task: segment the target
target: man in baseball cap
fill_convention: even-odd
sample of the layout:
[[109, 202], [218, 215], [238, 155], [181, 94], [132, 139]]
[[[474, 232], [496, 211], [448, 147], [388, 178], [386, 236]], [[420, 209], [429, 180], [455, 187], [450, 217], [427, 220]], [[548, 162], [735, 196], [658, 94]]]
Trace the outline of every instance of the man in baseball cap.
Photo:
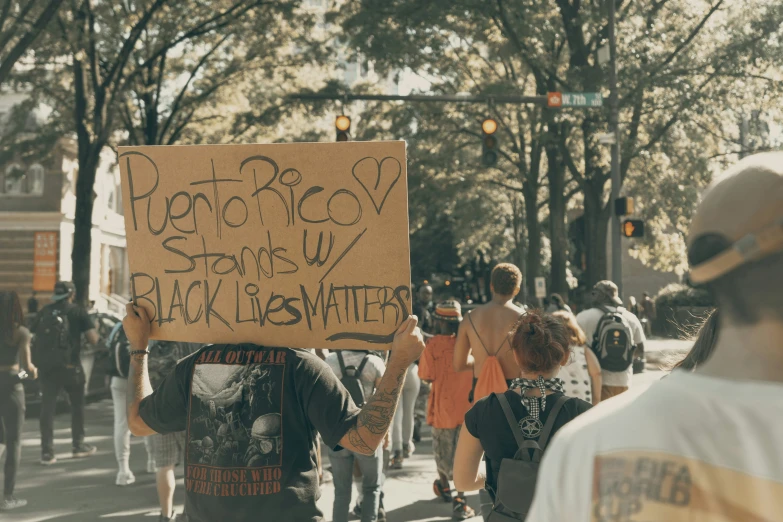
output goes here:
[[[577, 323], [584, 332], [590, 346], [596, 354], [602, 367], [602, 379], [601, 400], [609, 399], [627, 391], [632, 384], [633, 376], [633, 357], [643, 357], [646, 339], [643, 326], [636, 315], [625, 309], [616, 284], [608, 279], [596, 283], [591, 291], [592, 307], [584, 310], [576, 316]], [[604, 326], [612, 323], [621, 324], [627, 341], [625, 351], [619, 350], [607, 351], [604, 345], [607, 339]]]
[[777, 520], [783, 512], [783, 458], [779, 442], [783, 433], [783, 153], [775, 152], [745, 158], [711, 184], [705, 192], [693, 219], [688, 242], [691, 281], [713, 292], [721, 314], [714, 354], [692, 373], [678, 370], [640, 395], [629, 393], [598, 407], [562, 428], [549, 446], [540, 471], [529, 522], [572, 520], [610, 520], [620, 513], [634, 520]]

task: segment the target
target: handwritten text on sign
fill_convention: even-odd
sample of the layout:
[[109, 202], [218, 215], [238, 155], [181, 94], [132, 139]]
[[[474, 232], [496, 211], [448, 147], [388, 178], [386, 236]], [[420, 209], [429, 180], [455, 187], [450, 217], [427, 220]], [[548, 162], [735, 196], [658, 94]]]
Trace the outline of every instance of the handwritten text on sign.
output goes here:
[[372, 142], [364, 143], [313, 143], [269, 145], [220, 145], [119, 148], [133, 301], [147, 309], [153, 319], [153, 338], [201, 342], [253, 342], [258, 344], [297, 347], [361, 348], [390, 342], [394, 331], [410, 311], [410, 278], [405, 147], [404, 142]]

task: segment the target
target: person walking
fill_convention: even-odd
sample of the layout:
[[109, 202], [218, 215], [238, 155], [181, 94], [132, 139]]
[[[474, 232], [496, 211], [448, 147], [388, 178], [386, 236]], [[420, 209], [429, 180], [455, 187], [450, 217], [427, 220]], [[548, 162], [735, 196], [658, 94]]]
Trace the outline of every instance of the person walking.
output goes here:
[[32, 330], [35, 335], [32, 345], [32, 354], [34, 362], [39, 369], [42, 398], [39, 424], [41, 433], [41, 464], [48, 466], [57, 462], [54, 444], [54, 420], [57, 398], [61, 390], [65, 390], [69, 397], [71, 412], [72, 454], [74, 458], [88, 457], [96, 452], [96, 448], [84, 442], [85, 434], [84, 406], [85, 388], [85, 376], [80, 357], [82, 334], [86, 337], [89, 344], [94, 345], [99, 341], [99, 335], [93, 322], [84, 308], [73, 303], [75, 288], [71, 282], [56, 282], [51, 299], [52, 303], [46, 306], [38, 313], [32, 326]]
[[37, 298], [37, 294], [36, 291], [33, 291], [31, 296], [27, 302], [27, 313], [31, 315], [38, 313], [39, 308], [39, 302]]
[[[361, 474], [361, 501], [357, 503], [359, 516], [362, 522], [375, 522], [378, 517], [383, 481], [383, 447], [379, 446], [372, 455], [368, 456], [342, 448], [338, 449], [326, 448], [332, 467], [332, 474], [335, 491], [332, 520], [336, 522], [348, 522], [353, 485], [354, 466], [357, 466]], [[370, 399], [381, 382], [385, 369], [385, 364], [381, 358], [366, 351], [335, 350], [326, 357], [325, 362], [351, 393], [354, 403], [361, 406]]]
[[419, 287], [413, 307], [413, 314], [419, 318], [419, 327], [425, 337], [425, 339], [432, 335], [433, 323], [432, 315], [433, 307], [433, 288], [428, 284], [424, 284]]
[[[355, 406], [350, 394], [326, 363], [308, 351], [248, 344], [235, 345], [225, 344], [211, 345], [180, 361], [153, 392], [149, 380], [147, 367], [150, 320], [145, 309], [129, 303], [123, 324], [132, 346], [128, 417], [132, 434], [139, 436], [187, 430], [186, 475], [186, 511], [189, 522], [212, 522], [218, 520], [249, 522], [258, 520], [259, 516], [272, 520], [323, 521], [323, 516], [315, 502], [320, 495], [316, 463], [316, 437], [319, 432], [328, 448], [341, 448], [367, 456], [373, 455], [384, 440], [400, 396], [408, 368], [421, 354], [424, 344], [413, 315], [403, 321], [393, 337], [390, 360], [376, 391], [360, 410]], [[219, 448], [215, 449], [215, 438], [224, 425], [228, 435]]]
[[567, 305], [562, 297], [556, 293], [552, 293], [549, 299], [549, 302], [545, 309], [546, 313], [553, 313], [559, 311], [564, 311], [571, 312], [571, 308]]
[[[129, 342], [122, 328], [122, 323], [117, 323], [111, 331], [106, 343], [109, 354], [109, 365], [110, 387], [112, 398], [114, 417], [114, 441], [115, 455], [118, 465], [118, 470], [115, 481], [116, 486], [127, 486], [133, 484], [136, 479], [129, 466], [131, 433], [127, 423], [127, 379], [130, 363], [130, 351]], [[144, 444], [147, 454], [147, 473], [155, 473], [155, 464], [149, 438], [145, 437]]]
[[686, 243], [690, 268], [689, 281], [712, 292], [721, 315], [711, 356], [697, 364], [694, 371], [676, 370], [641, 393], [628, 393], [565, 427], [555, 438], [542, 465], [529, 522], [625, 519], [659, 521], [708, 520], [779, 520], [783, 511], [783, 455], [779, 447], [783, 428], [783, 256], [783, 152], [747, 156], [707, 186], [695, 211]]
[[467, 320], [461, 322], [457, 336], [453, 362], [455, 372], [471, 371], [473, 376], [473, 388], [470, 401], [476, 401], [492, 393], [505, 391], [512, 380], [518, 376], [519, 370], [510, 346], [509, 333], [514, 325], [525, 312], [511, 302], [521, 289], [522, 275], [520, 271], [515, 265], [508, 263], [500, 263], [492, 270], [490, 286], [493, 298], [487, 303], [477, 307], [466, 315]]
[[5, 452], [3, 497], [0, 503], [0, 511], [4, 511], [24, 507], [28, 501], [14, 496], [17, 474], [21, 458], [21, 438], [25, 413], [25, 395], [21, 380], [24, 370], [32, 380], [37, 378], [37, 368], [31, 361], [30, 345], [31, 335], [28, 329], [23, 326], [23, 315], [18, 296], [14, 291], [0, 292], [0, 426], [3, 437], [4, 452], [0, 448], [0, 459]]
[[579, 398], [596, 406], [601, 400], [602, 380], [601, 368], [598, 359], [592, 351], [585, 346], [586, 336], [579, 326], [574, 315], [566, 311], [558, 311], [551, 315], [560, 319], [566, 324], [570, 337], [570, 356], [567, 364], [561, 367], [558, 377], [564, 384], [564, 392], [567, 396]]
[[[157, 493], [161, 512], [159, 516], [159, 522], [170, 522], [178, 519], [177, 514], [174, 510], [174, 495], [176, 487], [175, 468], [184, 461], [184, 453], [186, 445], [184, 430], [171, 433], [157, 434], [146, 437], [155, 467]], [[150, 383], [154, 391], [160, 386], [166, 376], [174, 370], [178, 361], [196, 352], [203, 345], [194, 343], [167, 341], [154, 341], [149, 348], [149, 356], [148, 371]], [[220, 426], [215, 435], [215, 441], [219, 445], [214, 457], [217, 461], [220, 457], [220, 447], [225, 448], [224, 440], [228, 435], [228, 427]]]
[[453, 367], [453, 359], [456, 336], [462, 317], [460, 304], [456, 301], [445, 301], [437, 305], [433, 313], [436, 335], [428, 341], [419, 364], [419, 378], [432, 384], [427, 411], [427, 422], [432, 428], [432, 442], [438, 477], [433, 484], [434, 493], [447, 502], [452, 502], [452, 519], [462, 521], [475, 515], [473, 509], [468, 506], [464, 492], [459, 491], [456, 496], [451, 493], [450, 483], [453, 479], [454, 458], [460, 429], [464, 421], [465, 414], [470, 407], [469, 396], [472, 382], [470, 372], [455, 373]]
[[638, 318], [623, 307], [623, 303], [618, 294], [617, 284], [605, 279], [595, 284], [591, 294], [593, 306], [579, 313], [576, 317], [578, 325], [584, 332], [590, 347], [597, 357], [602, 369], [602, 383], [601, 400], [606, 400], [627, 391], [631, 385], [633, 374], [633, 360], [639, 354], [643, 355], [646, 338], [641, 324]]
[[420, 391], [421, 381], [418, 375], [418, 364], [414, 361], [408, 368], [399, 406], [396, 411], [393, 419], [391, 432], [392, 454], [390, 469], [399, 470], [403, 468], [403, 461], [415, 452], [415, 446], [413, 436], [415, 417], [415, 405]]
[[[510, 499], [498, 496], [502, 466], [505, 460], [514, 459], [519, 451], [528, 453], [528, 459], [539, 463], [540, 453], [528, 449], [535, 440], [535, 447], [544, 451], [551, 436], [572, 420], [592, 407], [581, 399], [566, 397], [562, 381], [556, 377], [570, 355], [571, 335], [565, 323], [560, 319], [538, 311], [530, 311], [516, 323], [513, 329], [511, 345], [519, 370], [510, 390], [503, 393], [493, 393], [475, 403], [465, 416], [465, 423], [460, 434], [454, 465], [455, 486], [460, 490], [469, 491], [485, 488], [494, 512], [501, 512], [503, 503]], [[512, 484], [505, 490], [512, 491], [517, 500], [524, 498], [532, 499], [533, 484]], [[501, 520], [524, 520], [524, 513], [508, 511], [496, 517]], [[481, 474], [480, 467], [482, 455], [486, 455], [486, 472]]]

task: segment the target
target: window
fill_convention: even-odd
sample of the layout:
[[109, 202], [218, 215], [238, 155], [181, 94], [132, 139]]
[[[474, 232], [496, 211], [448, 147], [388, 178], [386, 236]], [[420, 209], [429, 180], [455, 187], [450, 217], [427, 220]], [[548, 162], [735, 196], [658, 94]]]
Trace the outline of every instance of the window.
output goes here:
[[28, 169], [26, 177], [27, 179], [27, 190], [30, 195], [43, 195], [45, 169], [39, 164], [34, 164]]
[[11, 164], [5, 169], [3, 186], [2, 189], [3, 193], [8, 194], [24, 194], [25, 178], [25, 172], [21, 165], [17, 164]]

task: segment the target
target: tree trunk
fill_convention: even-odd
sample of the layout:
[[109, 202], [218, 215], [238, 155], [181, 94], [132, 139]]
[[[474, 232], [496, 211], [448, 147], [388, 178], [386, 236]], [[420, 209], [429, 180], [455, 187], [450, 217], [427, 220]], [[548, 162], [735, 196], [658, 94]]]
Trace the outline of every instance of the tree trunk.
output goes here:
[[78, 178], [76, 185], [76, 206], [74, 224], [73, 248], [71, 257], [72, 261], [72, 274], [73, 282], [76, 288], [76, 301], [86, 305], [89, 300], [89, 294], [91, 267], [91, 244], [92, 218], [94, 202], [93, 197], [93, 187], [97, 170], [97, 158], [80, 158]]
[[557, 133], [558, 129], [554, 125], [550, 124], [548, 144], [546, 150], [548, 162], [549, 200], [549, 221], [551, 252], [550, 292], [558, 293], [563, 296], [567, 296], [568, 288], [566, 273], [568, 254], [568, 246], [566, 221], [565, 172], [564, 165], [559, 156]]
[[538, 186], [528, 182], [523, 187], [523, 196], [525, 200], [525, 217], [528, 240], [528, 247], [526, 253], [526, 272], [524, 276], [527, 291], [527, 295], [531, 298], [535, 296], [535, 278], [541, 276], [541, 232], [538, 217], [538, 204], [537, 200], [538, 190]]
[[102, 145], [93, 143], [92, 136], [87, 126], [89, 106], [87, 102], [87, 93], [84, 70], [80, 61], [74, 60], [73, 68], [74, 78], [74, 114], [78, 151], [78, 175], [76, 183], [76, 205], [74, 223], [73, 247], [71, 256], [72, 264], [72, 278], [76, 291], [76, 301], [84, 305], [88, 305], [91, 267], [91, 246], [92, 217], [94, 202], [93, 191]]
[[594, 183], [587, 181], [584, 196], [585, 240], [586, 262], [585, 282], [588, 288], [592, 287], [596, 282], [607, 278], [607, 213], [603, 203], [603, 183], [596, 187]]

